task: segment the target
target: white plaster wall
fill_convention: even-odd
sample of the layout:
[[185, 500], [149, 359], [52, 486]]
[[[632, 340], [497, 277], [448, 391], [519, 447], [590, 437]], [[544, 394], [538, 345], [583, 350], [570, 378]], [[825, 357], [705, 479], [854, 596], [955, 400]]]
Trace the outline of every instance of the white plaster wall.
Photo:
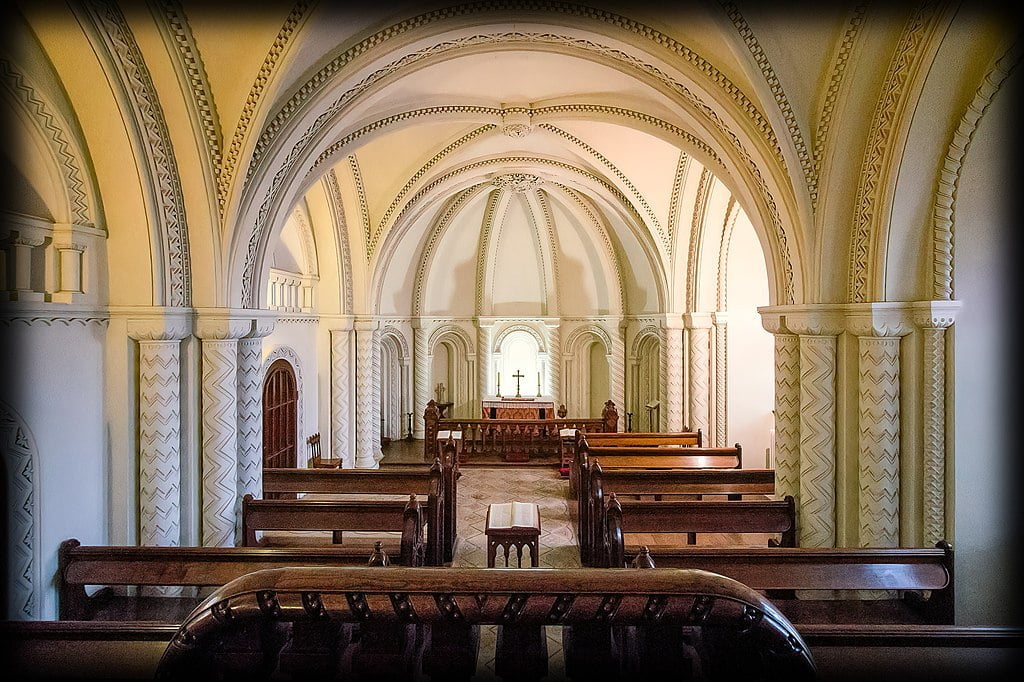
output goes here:
[[744, 449], [744, 468], [758, 468], [766, 466], [765, 451], [770, 445], [770, 432], [773, 422], [772, 411], [774, 404], [774, 343], [772, 335], [763, 329], [756, 307], [768, 304], [767, 274], [759, 242], [747, 217], [740, 214], [734, 227], [728, 263], [728, 444], [739, 443]]
[[493, 314], [498, 315], [546, 315], [543, 276], [534, 232], [521, 194], [514, 194], [509, 203], [504, 223], [501, 228], [493, 266], [494, 277], [492, 295]]
[[[297, 425], [299, 432], [297, 436], [297, 464], [303, 467], [307, 458], [305, 438], [317, 432], [321, 434], [322, 444], [329, 441], [329, 425], [319, 423], [320, 392], [323, 388], [322, 383], [329, 389], [329, 382], [321, 382], [317, 379], [325, 373], [329, 376], [330, 369], [329, 365], [321, 369], [318, 364], [317, 324], [304, 318], [284, 318], [278, 320], [272, 333], [263, 340], [264, 369], [260, 379], [261, 387], [266, 377], [267, 359], [280, 347], [284, 346], [290, 348], [298, 358], [299, 367], [295, 368], [298, 385], [300, 406], [300, 418]], [[291, 355], [283, 355], [284, 358], [292, 362]], [[329, 396], [325, 395], [323, 399], [329, 403]]]
[[549, 201], [550, 210], [556, 225], [559, 245], [558, 266], [560, 312], [564, 315], [591, 315], [607, 313], [611, 305], [611, 298], [615, 291], [612, 283], [606, 281], [600, 265], [599, 244], [591, 226], [584, 227], [574, 215], [565, 209], [560, 200]]
[[[1020, 578], [1019, 492], [1014, 460], [1021, 457], [1007, 433], [1019, 424], [1019, 406], [1010, 392], [1012, 378], [1006, 363], [1019, 361], [1008, 354], [1019, 334], [1019, 313], [1012, 308], [1010, 271], [1006, 254], [1011, 245], [1010, 226], [1018, 230], [1018, 215], [1009, 204], [1010, 160], [1016, 160], [1014, 96], [1002, 90], [982, 119], [964, 161], [957, 197], [955, 220], [955, 296], [964, 306], [948, 336], [951, 342], [946, 359], [952, 358], [956, 389], [951, 413], [954, 445], [954, 546], [956, 561], [956, 622], [987, 625], [1020, 623], [1010, 594], [1017, 591]], [[1016, 81], [1019, 93], [1020, 72], [1004, 88]]]
[[53, 589], [53, 577], [57, 570], [57, 548], [64, 539], [76, 538], [85, 544], [108, 544], [108, 490], [110, 469], [104, 414], [103, 384], [105, 327], [100, 324], [56, 321], [49, 324], [35, 323], [29, 328], [17, 323], [11, 327], [0, 327], [5, 343], [16, 349], [10, 373], [0, 383], [0, 397], [16, 410], [33, 436], [38, 458], [35, 478], [40, 496], [34, 500], [41, 560], [40, 614], [43, 619], [55, 619], [57, 615], [56, 595]]
[[[425, 276], [422, 313], [471, 317], [475, 312], [476, 272], [481, 228], [482, 212], [486, 204], [487, 192], [472, 200], [453, 220], [445, 234], [437, 244], [430, 270]], [[386, 297], [390, 307], [398, 310], [408, 308], [415, 283], [411, 278], [408, 286], [393, 290], [386, 288], [396, 282], [389, 271], [389, 279], [385, 285]], [[409, 267], [414, 278], [419, 261], [411, 261]], [[407, 301], [404, 306], [399, 303], [404, 296]], [[396, 257], [393, 270], [399, 265]]]

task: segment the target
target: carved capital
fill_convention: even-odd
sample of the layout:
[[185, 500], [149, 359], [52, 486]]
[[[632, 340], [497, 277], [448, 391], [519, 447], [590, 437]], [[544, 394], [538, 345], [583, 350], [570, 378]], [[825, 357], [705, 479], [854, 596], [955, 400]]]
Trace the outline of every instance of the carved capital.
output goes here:
[[526, 107], [515, 107], [507, 109], [502, 112], [502, 132], [507, 136], [519, 139], [527, 136], [533, 129], [529, 112]]
[[353, 329], [358, 332], [373, 331], [379, 329], [380, 325], [378, 320], [370, 318], [355, 318], [353, 322]]
[[144, 341], [169, 340], [180, 340], [190, 335], [192, 331], [192, 315], [179, 309], [162, 309], [156, 308], [144, 313], [138, 313], [129, 318], [127, 322], [128, 335], [135, 340]]
[[497, 187], [517, 193], [525, 193], [531, 191], [543, 184], [543, 180], [539, 176], [528, 173], [515, 172], [500, 175], [493, 177], [491, 183]]
[[707, 312], [693, 312], [682, 315], [683, 322], [686, 329], [706, 329], [711, 327], [713, 323], [712, 314]]
[[221, 340], [238, 339], [250, 334], [253, 329], [252, 311], [246, 311], [247, 314], [234, 313], [225, 309], [198, 310], [195, 325], [195, 336], [205, 340]]
[[844, 306], [832, 304], [815, 304], [811, 305], [787, 306], [778, 306], [759, 308], [764, 323], [766, 313], [780, 316], [779, 325], [793, 334], [819, 336], [835, 336], [845, 331], [845, 323], [843, 310]]
[[850, 333], [860, 336], [889, 337], [896, 337], [905, 335], [913, 331], [908, 307], [902, 303], [865, 303], [863, 304], [853, 304], [847, 307], [846, 315], [847, 329]]
[[662, 323], [662, 328], [667, 329], [675, 329], [680, 330], [685, 328], [683, 316], [677, 313], [667, 313], [661, 321]]
[[922, 301], [910, 303], [909, 306], [913, 323], [919, 327], [926, 328], [947, 328], [953, 324], [962, 306], [961, 301], [949, 300], [937, 300], [933, 301]]
[[711, 312], [712, 321], [715, 326], [720, 326], [727, 325], [728, 321], [728, 313], [725, 311], [717, 311], [712, 313]]
[[770, 333], [776, 335], [783, 334], [788, 335], [793, 333], [785, 326], [785, 315], [774, 308], [766, 307], [759, 307], [757, 310], [760, 315], [762, 327]]
[[276, 325], [277, 317], [276, 313], [271, 312], [265, 313], [261, 313], [254, 316], [252, 328], [245, 338], [264, 338], [268, 336], [273, 332]]

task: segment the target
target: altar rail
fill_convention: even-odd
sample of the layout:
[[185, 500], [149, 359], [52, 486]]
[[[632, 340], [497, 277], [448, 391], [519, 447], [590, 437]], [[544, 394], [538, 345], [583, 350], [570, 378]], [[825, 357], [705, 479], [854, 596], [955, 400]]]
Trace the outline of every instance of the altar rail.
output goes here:
[[561, 444], [560, 431], [565, 430], [586, 432], [616, 432], [618, 424], [618, 414], [614, 404], [608, 400], [601, 419], [441, 419], [435, 402], [431, 399], [424, 412], [424, 456], [431, 461], [437, 454], [437, 435], [440, 430], [462, 431], [462, 444], [459, 463], [472, 462], [475, 456], [500, 456], [510, 462], [526, 462], [532, 457], [560, 457]]

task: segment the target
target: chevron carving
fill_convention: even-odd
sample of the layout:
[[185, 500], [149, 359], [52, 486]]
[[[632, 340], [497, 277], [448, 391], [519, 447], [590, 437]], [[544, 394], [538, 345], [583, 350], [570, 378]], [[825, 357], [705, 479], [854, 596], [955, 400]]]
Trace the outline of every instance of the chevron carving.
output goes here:
[[374, 463], [378, 463], [383, 457], [381, 437], [381, 385], [382, 381], [381, 346], [380, 342], [381, 334], [380, 330], [374, 330], [371, 337], [372, 369], [371, 383], [370, 387], [372, 392], [372, 446], [371, 446]]
[[779, 496], [793, 496], [800, 510], [800, 359], [799, 340], [796, 335], [784, 334], [776, 334], [775, 339], [775, 465], [777, 492]]
[[690, 363], [689, 380], [690, 419], [689, 427], [693, 430], [700, 429], [705, 433], [710, 435], [709, 425], [710, 391], [710, 340], [709, 327], [695, 327], [689, 329], [689, 359]]
[[[489, 325], [477, 325], [477, 351], [478, 373], [478, 400], [489, 399], [491, 390], [489, 382], [492, 358], [491, 349], [491, 338], [493, 326]], [[422, 411], [413, 417], [422, 417]]]
[[899, 461], [900, 451], [899, 426], [899, 337], [871, 337], [861, 336], [859, 340], [859, 421], [860, 545], [866, 547], [899, 547]]
[[725, 320], [715, 320], [715, 346], [715, 412], [713, 445], [717, 447], [726, 447], [728, 438], [728, 400], [727, 396], [728, 376], [728, 369], [727, 365], [728, 357], [728, 326]]
[[666, 417], [666, 429], [671, 432], [682, 431], [684, 418], [683, 387], [683, 342], [681, 329], [669, 328], [664, 330], [665, 336], [665, 382], [662, 387], [666, 398], [663, 411]]
[[798, 545], [809, 547], [833, 547], [836, 540], [835, 506], [836, 394], [836, 336], [800, 336], [800, 504], [798, 510]]
[[373, 447], [377, 440], [374, 435], [375, 430], [379, 428], [379, 424], [374, 424], [374, 413], [373, 402], [374, 392], [372, 384], [373, 376], [373, 330], [356, 330], [356, 449], [355, 466], [359, 468], [373, 468], [376, 464]]
[[[428, 330], [417, 326], [413, 329], [414, 345], [414, 411], [413, 420], [414, 426], [414, 438], [424, 438], [424, 428], [423, 415], [429, 400], [430, 364], [428, 353]], [[488, 359], [490, 345], [488, 343]]]
[[244, 338], [238, 341], [237, 355], [238, 407], [238, 487], [235, 512], [236, 516], [237, 541], [241, 541], [241, 498], [248, 493], [256, 497], [262, 497], [262, 471], [263, 467], [262, 444], [262, 338]]
[[623, 331], [619, 330], [618, 334], [614, 335], [610, 351], [611, 357], [609, 365], [611, 398], [615, 403], [620, 412], [619, 429], [625, 431], [625, 413], [627, 409], [625, 401], [625, 357]]
[[202, 459], [203, 496], [202, 503], [202, 546], [233, 546], [235, 542], [235, 513], [238, 484], [238, 440], [237, 436], [238, 422], [237, 391], [238, 359], [237, 340], [204, 339], [202, 343], [203, 452]]
[[7, 544], [1, 551], [5, 552], [6, 610], [1, 617], [11, 620], [38, 620], [40, 616], [40, 593], [43, 583], [40, 574], [40, 551], [38, 510], [35, 492], [36, 485], [35, 474], [38, 452], [22, 418], [0, 399], [0, 464], [6, 471], [6, 485], [1, 489], [5, 496], [3, 513], [7, 516]]
[[354, 463], [350, 439], [351, 418], [350, 387], [350, 363], [351, 353], [350, 348], [351, 334], [350, 330], [331, 330], [331, 450], [332, 456], [342, 460], [344, 467], [351, 467]]
[[180, 539], [180, 340], [139, 340], [139, 502], [140, 544], [155, 546], [179, 546]]
[[923, 539], [926, 547], [946, 537], [945, 524], [945, 369], [946, 362], [945, 343], [945, 328], [923, 328], [923, 368], [924, 376], [922, 396], [923, 408], [923, 491]]
[[550, 395], [557, 408], [561, 401], [562, 390], [561, 383], [562, 348], [560, 336], [560, 326], [556, 325], [547, 326], [548, 338], [548, 357], [549, 363], [548, 395]]

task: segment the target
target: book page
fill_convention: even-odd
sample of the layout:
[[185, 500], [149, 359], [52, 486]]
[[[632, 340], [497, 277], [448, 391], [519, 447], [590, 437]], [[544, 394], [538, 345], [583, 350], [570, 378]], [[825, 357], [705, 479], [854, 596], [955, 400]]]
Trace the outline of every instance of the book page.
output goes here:
[[529, 528], [533, 528], [537, 526], [537, 506], [532, 503], [528, 503], [512, 502], [512, 519], [514, 527]]
[[489, 506], [489, 528], [512, 528], [512, 503], [496, 503]]

